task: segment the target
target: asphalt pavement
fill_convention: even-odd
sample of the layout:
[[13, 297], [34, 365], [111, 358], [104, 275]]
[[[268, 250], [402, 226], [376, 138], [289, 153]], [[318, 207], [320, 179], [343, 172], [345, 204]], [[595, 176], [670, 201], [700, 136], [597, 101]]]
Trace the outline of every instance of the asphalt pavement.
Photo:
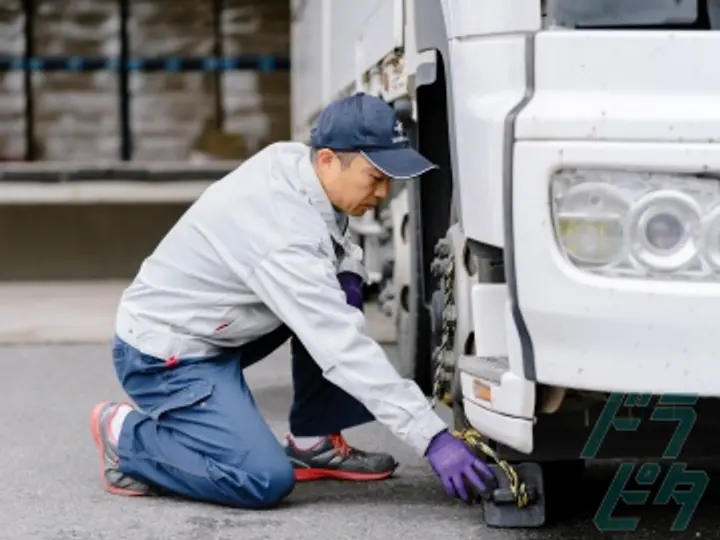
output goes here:
[[[385, 428], [375, 423], [347, 432], [348, 441], [364, 448], [390, 450], [402, 461], [395, 477], [389, 481], [364, 484], [330, 481], [299, 485], [282, 507], [269, 511], [241, 511], [174, 499], [116, 497], [102, 491], [99, 481], [97, 455], [90, 436], [88, 419], [92, 404], [103, 399], [119, 399], [124, 396], [114, 377], [107, 347], [96, 345], [34, 346], [0, 347], [0, 360], [3, 370], [0, 379], [0, 431], [3, 443], [0, 467], [3, 488], [0, 492], [0, 539], [17, 540], [211, 540], [400, 539], [475, 540], [615, 538], [657, 539], [666, 538], [719, 538], [720, 497], [715, 493], [707, 494], [685, 533], [671, 533], [669, 528], [679, 507], [672, 503], [666, 507], [628, 508], [620, 515], [642, 517], [637, 531], [630, 533], [600, 533], [591, 521], [615, 470], [611, 467], [591, 467], [583, 488], [570, 494], [561, 504], [563, 520], [539, 530], [496, 530], [483, 526], [481, 509], [448, 498], [424, 461], [392, 437]], [[289, 352], [285, 348], [247, 371], [249, 383], [271, 427], [280, 438], [287, 428], [286, 416], [290, 401]]]

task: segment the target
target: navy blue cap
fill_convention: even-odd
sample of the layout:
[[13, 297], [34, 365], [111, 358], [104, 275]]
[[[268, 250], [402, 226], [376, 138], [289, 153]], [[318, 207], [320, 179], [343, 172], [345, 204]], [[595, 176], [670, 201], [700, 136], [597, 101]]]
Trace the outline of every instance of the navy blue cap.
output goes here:
[[378, 169], [393, 179], [410, 179], [438, 167], [412, 148], [400, 122], [391, 106], [379, 98], [362, 93], [358, 93], [352, 96], [340, 99], [327, 106], [321, 113], [311, 135], [311, 146], [315, 148], [327, 148], [335, 151], [360, 152]]

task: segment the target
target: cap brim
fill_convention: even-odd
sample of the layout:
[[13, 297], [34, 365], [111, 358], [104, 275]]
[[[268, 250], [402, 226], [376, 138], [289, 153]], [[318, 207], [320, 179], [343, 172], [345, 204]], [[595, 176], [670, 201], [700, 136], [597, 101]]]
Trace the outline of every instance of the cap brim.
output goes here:
[[364, 151], [362, 153], [375, 167], [393, 179], [402, 180], [408, 180], [421, 175], [429, 171], [438, 167], [420, 154], [412, 148], [401, 148], [395, 149]]

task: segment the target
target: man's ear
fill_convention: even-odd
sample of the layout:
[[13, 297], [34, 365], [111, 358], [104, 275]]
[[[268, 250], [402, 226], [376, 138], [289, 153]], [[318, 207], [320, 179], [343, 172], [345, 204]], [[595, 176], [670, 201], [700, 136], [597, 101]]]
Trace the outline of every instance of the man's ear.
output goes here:
[[323, 148], [317, 151], [315, 156], [316, 164], [324, 166], [332, 166], [333, 162], [336, 157], [333, 151]]

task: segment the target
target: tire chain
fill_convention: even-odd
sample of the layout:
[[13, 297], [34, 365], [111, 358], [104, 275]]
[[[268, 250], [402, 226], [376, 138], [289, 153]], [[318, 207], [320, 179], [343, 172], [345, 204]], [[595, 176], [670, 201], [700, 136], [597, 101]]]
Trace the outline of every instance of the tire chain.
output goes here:
[[452, 386], [455, 372], [454, 343], [455, 332], [457, 323], [457, 311], [454, 301], [454, 280], [455, 264], [452, 246], [447, 237], [438, 241], [435, 247], [435, 258], [431, 264], [431, 271], [434, 277], [440, 280], [443, 297], [442, 324], [440, 344], [433, 350], [433, 358], [435, 369], [433, 380], [433, 407], [438, 401], [448, 406], [452, 406]]

